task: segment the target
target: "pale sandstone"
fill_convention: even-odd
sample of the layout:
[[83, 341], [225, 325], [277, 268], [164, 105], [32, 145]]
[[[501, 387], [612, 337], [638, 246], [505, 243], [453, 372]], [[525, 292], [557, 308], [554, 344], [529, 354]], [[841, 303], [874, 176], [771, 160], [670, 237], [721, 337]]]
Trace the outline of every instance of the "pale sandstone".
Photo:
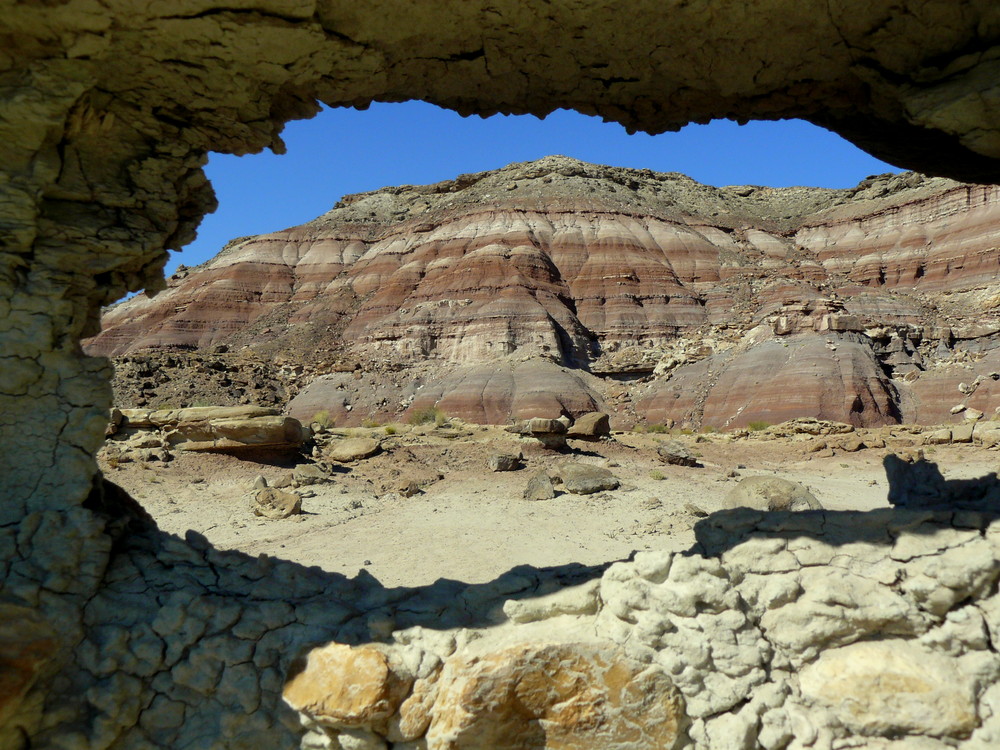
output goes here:
[[962, 671], [956, 660], [936, 655], [905, 641], [891, 640], [860, 643], [824, 652], [817, 661], [802, 670], [800, 680], [803, 697], [829, 707], [837, 718], [852, 731], [865, 735], [885, 735], [912, 734], [936, 736], [966, 736], [978, 725], [973, 682]]

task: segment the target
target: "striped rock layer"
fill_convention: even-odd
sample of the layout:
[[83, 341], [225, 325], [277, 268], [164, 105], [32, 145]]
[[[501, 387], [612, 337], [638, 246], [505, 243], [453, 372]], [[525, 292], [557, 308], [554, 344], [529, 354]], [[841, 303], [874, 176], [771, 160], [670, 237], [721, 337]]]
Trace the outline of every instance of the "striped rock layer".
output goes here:
[[105, 311], [101, 333], [86, 343], [88, 353], [115, 356], [156, 349], [248, 348], [265, 359], [316, 364], [318, 373], [353, 369], [378, 382], [347, 398], [342, 377], [319, 379], [302, 393], [308, 406], [290, 408], [301, 419], [322, 405], [347, 422], [445, 403], [450, 414], [491, 423], [547, 409], [572, 413], [607, 408], [622, 421], [674, 422], [727, 428], [806, 416], [869, 425], [906, 421], [943, 421], [970, 395], [956, 390], [959, 383], [991, 380], [987, 365], [1000, 325], [1000, 190], [909, 173], [869, 178], [853, 189], [709, 187], [678, 174], [596, 166], [557, 156], [425, 186], [402, 186], [346, 197], [329, 212], [303, 226], [232, 241], [209, 263], [178, 271], [158, 296], [134, 298]]

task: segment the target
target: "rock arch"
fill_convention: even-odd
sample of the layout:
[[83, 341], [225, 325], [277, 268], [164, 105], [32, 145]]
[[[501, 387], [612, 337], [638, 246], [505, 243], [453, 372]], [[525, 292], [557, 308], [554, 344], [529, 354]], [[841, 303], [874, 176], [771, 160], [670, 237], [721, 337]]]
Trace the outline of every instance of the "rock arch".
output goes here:
[[[107, 364], [81, 355], [78, 339], [95, 331], [100, 307], [130, 290], [158, 288], [167, 249], [183, 246], [215, 199], [201, 169], [209, 149], [242, 154], [280, 145], [279, 131], [286, 120], [314, 115], [320, 100], [332, 106], [420, 98], [469, 114], [548, 112], [566, 106], [653, 133], [720, 116], [738, 119], [801, 117], [830, 128], [898, 165], [973, 181], [1000, 180], [1000, 9], [995, 2], [798, 0], [639, 3], [628, 11], [610, 3], [429, 0], [407, 3], [294, 0], [240, 0], [225, 6], [202, 0], [135, 5], [115, 0], [48, 4], [1, 1], [0, 6], [0, 183], [0, 429], [4, 447], [0, 454], [0, 582], [4, 621], [24, 623], [0, 656], [16, 678], [0, 687], [0, 743], [93, 747], [169, 744], [206, 690], [218, 698], [218, 721], [199, 723], [185, 741], [235, 745], [278, 732], [274, 714], [256, 709], [275, 694], [281, 649], [332, 635], [333, 623], [363, 616], [348, 602], [361, 592], [281, 564], [230, 559], [191, 538], [187, 544], [157, 535], [135, 507], [96, 477], [95, 455], [110, 399]], [[343, 613], [317, 610], [327, 588], [342, 586]], [[291, 604], [270, 591], [283, 578], [298, 595]], [[257, 681], [257, 693], [228, 695], [226, 689]], [[267, 726], [239, 722], [239, 712], [267, 717]], [[214, 636], [222, 659], [197, 649]]]

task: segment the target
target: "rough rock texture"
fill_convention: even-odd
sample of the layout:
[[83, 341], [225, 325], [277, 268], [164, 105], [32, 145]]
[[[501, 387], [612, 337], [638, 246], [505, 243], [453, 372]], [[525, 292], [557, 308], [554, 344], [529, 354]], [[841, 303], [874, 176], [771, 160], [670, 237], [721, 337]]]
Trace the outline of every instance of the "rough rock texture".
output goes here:
[[[4, 0], [0, 5], [0, 137], [0, 430], [5, 448], [0, 454], [0, 579], [5, 603], [33, 609], [57, 636], [51, 659], [38, 659], [33, 683], [0, 728], [3, 747], [274, 747], [291, 745], [301, 729], [278, 698], [293, 650], [337, 638], [369, 638], [387, 628], [386, 610], [396, 608], [398, 626], [416, 625], [421, 601], [398, 607], [409, 595], [275, 561], [213, 551], [196, 533], [183, 540], [133, 525], [139, 513], [127, 503], [106, 505], [93, 458], [104, 436], [111, 395], [108, 362], [82, 356], [79, 341], [98, 332], [98, 311], [128, 291], [160, 289], [166, 249], [184, 246], [215, 199], [201, 169], [210, 150], [239, 154], [280, 147], [282, 122], [316, 113], [318, 99], [335, 106], [408, 98], [423, 98], [467, 113], [548, 112], [565, 105], [653, 132], [720, 115], [738, 118], [803, 116], [832, 128], [898, 164], [971, 180], [997, 180], [1000, 139], [997, 127], [996, 3], [785, 2], [688, 4], [626, 15], [610, 4], [554, 2], [541, 12], [520, 3], [409, 3], [392, 6], [275, 0], [221, 6], [200, 2], [95, 5], [73, 0], [55, 7]], [[779, 661], [769, 673], [759, 669], [758, 598], [747, 616], [723, 607], [713, 560], [694, 558], [669, 573], [681, 584], [689, 571], [700, 594], [672, 608], [703, 621], [685, 633], [685, 662], [721, 665], [703, 692], [672, 655], [696, 740], [706, 747], [720, 723], [781, 738], [799, 734], [802, 715], [825, 738], [841, 728], [796, 706], [796, 693], [760, 689], [733, 714], [718, 714], [743, 702], [746, 687], [815, 650], [808, 640], [792, 650], [780, 644], [816, 631], [815, 611], [831, 600], [809, 594], [820, 568], [788, 569], [803, 578], [807, 612], [786, 633], [768, 613], [761, 617]], [[997, 606], [988, 595], [995, 578], [995, 535], [953, 528], [961, 546], [906, 551], [915, 573], [899, 591], [868, 577], [859, 582], [870, 594], [900, 604], [881, 616], [831, 617], [841, 642], [884, 631], [924, 639], [976, 680], [980, 723], [971, 739], [987, 746], [999, 742], [993, 669]], [[633, 622], [645, 614], [631, 606], [627, 582], [653, 585], [625, 568], [601, 599]], [[453, 589], [449, 603], [474, 622], [487, 595], [479, 589], [462, 598]], [[785, 591], [767, 602], [792, 623], [798, 599]], [[713, 620], [738, 618], [713, 642], [700, 635]], [[673, 635], [654, 629], [631, 640], [638, 646]], [[605, 614], [610, 630], [633, 632], [628, 623]], [[532, 591], [539, 579], [528, 576], [511, 590]], [[432, 624], [455, 623], [436, 608]], [[754, 640], [752, 660], [738, 647]]]
[[819, 510], [823, 507], [813, 494], [800, 483], [774, 476], [754, 476], [742, 478], [727, 494], [724, 501], [726, 508], [748, 508], [764, 511], [788, 511]]
[[167, 445], [177, 450], [296, 450], [308, 437], [309, 431], [296, 419], [280, 415], [276, 409], [261, 407], [193, 407], [185, 409], [165, 410], [119, 409], [122, 419], [115, 436], [116, 440], [133, 437], [138, 433], [149, 434], [151, 430], [160, 434]]
[[558, 465], [551, 473], [555, 479], [562, 482], [565, 491], [572, 494], [591, 494], [607, 490], [613, 490], [619, 487], [620, 482], [609, 469], [579, 462], [570, 462]]
[[[834, 747], [986, 747], [1000, 739], [997, 705], [1000, 660], [992, 641], [1000, 630], [996, 514], [911, 511], [768, 513], [743, 509], [718, 513], [698, 523], [698, 555], [639, 552], [632, 561], [615, 563], [589, 582], [526, 598], [520, 589], [479, 628], [414, 627], [412, 613], [429, 606], [416, 591], [398, 608], [395, 626], [378, 621], [381, 642], [352, 648], [332, 643], [306, 655], [324, 668], [300, 673], [286, 686], [285, 696], [312, 729], [306, 743], [340, 741], [344, 748], [360, 736], [377, 748], [385, 741], [426, 748], [615, 747], [757, 748]], [[441, 599], [446, 617], [463, 603]], [[374, 659], [374, 667], [358, 670], [360, 658]]]

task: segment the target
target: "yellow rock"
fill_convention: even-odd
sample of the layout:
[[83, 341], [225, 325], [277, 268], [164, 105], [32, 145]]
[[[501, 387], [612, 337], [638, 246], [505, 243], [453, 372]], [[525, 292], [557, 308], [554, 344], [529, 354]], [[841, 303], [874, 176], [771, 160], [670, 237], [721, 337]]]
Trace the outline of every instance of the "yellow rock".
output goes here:
[[411, 685], [411, 680], [403, 676], [391, 666], [389, 655], [377, 647], [369, 645], [356, 647], [340, 644], [331, 644], [312, 651], [293, 665], [292, 674], [283, 691], [283, 698], [288, 705], [323, 725], [334, 728], [371, 728], [377, 731], [383, 731], [387, 719], [398, 710]]
[[427, 736], [428, 750], [521, 750], [527, 748], [549, 748], [561, 750], [638, 750], [643, 747], [667, 750], [676, 746], [685, 720], [681, 697], [666, 674], [660, 668], [635, 662], [611, 647], [584, 643], [560, 644], [533, 643], [520, 645], [480, 656], [455, 656], [445, 662]]

